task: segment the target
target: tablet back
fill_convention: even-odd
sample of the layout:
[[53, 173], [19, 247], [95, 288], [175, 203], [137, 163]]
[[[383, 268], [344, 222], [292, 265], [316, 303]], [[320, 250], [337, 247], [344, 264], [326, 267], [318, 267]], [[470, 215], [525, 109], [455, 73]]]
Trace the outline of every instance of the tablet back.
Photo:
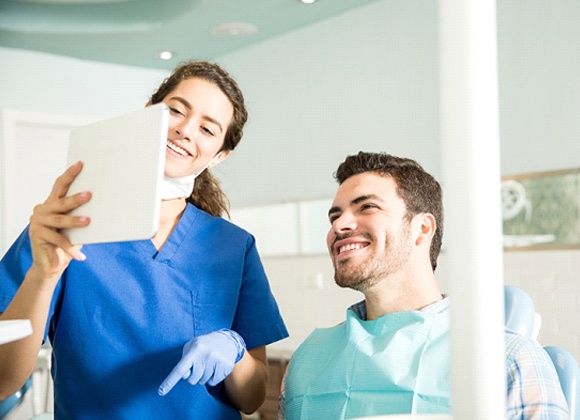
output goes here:
[[160, 188], [163, 177], [168, 126], [168, 110], [165, 104], [160, 103], [127, 114], [73, 129], [71, 132], [68, 153], [68, 166], [80, 160], [84, 165], [81, 172], [70, 187], [69, 194], [90, 190], [92, 197], [89, 202], [74, 210], [71, 214], [87, 216], [91, 218], [90, 226], [63, 230], [73, 244], [83, 244], [151, 239], [156, 233], [159, 223], [161, 198]]

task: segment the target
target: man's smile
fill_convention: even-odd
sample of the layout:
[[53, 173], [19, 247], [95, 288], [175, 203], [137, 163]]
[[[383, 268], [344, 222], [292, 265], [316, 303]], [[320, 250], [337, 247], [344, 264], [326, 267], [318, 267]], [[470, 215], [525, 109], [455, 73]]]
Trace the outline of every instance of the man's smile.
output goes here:
[[346, 253], [350, 251], [362, 249], [370, 245], [370, 241], [352, 238], [345, 239], [336, 241], [333, 247], [334, 251], [337, 256]]

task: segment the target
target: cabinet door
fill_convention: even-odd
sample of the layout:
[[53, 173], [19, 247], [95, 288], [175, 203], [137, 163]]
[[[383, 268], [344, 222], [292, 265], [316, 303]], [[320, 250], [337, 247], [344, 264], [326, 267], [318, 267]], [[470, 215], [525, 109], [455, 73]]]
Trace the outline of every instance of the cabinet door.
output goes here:
[[299, 251], [297, 208], [296, 203], [284, 203], [241, 208], [232, 208], [230, 212], [232, 222], [245, 229], [255, 236], [257, 248], [261, 256], [285, 256], [296, 255]]
[[299, 225], [300, 249], [301, 253], [306, 255], [317, 254], [327, 255], [326, 237], [330, 228], [330, 224], [328, 218], [328, 212], [331, 207], [333, 199], [322, 199], [320, 200], [315, 200], [299, 202], [298, 206], [299, 216]]
[[44, 201], [50, 191], [57, 176], [65, 170], [69, 135], [72, 128], [94, 122], [99, 118], [84, 116], [72, 116], [19, 110], [4, 109], [0, 111], [0, 256], [4, 253], [26, 225], [35, 205]]

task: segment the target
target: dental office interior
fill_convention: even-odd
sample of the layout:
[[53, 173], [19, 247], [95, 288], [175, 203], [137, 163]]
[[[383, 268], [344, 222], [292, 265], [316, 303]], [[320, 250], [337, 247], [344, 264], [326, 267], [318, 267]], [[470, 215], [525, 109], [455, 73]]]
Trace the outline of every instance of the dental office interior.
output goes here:
[[[357, 292], [336, 287], [324, 239], [329, 226], [326, 215], [337, 186], [331, 174], [347, 155], [363, 151], [382, 151], [415, 159], [446, 186], [444, 163], [451, 160], [442, 158], [439, 22], [437, 1], [416, 0], [379, 0], [246, 48], [212, 58], [235, 76], [245, 94], [250, 116], [242, 143], [230, 157], [214, 171], [230, 199], [232, 221], [253, 232], [275, 295], [291, 337], [269, 346], [272, 387], [263, 409], [253, 418], [274, 418], [276, 391], [283, 371], [294, 350], [314, 328], [332, 326], [344, 320], [346, 308], [363, 297]], [[544, 189], [539, 198], [526, 197], [521, 185], [540, 176], [578, 174], [580, 150], [580, 28], [580, 4], [572, 0], [499, 0], [496, 5], [499, 118], [499, 157], [503, 234], [500, 283], [522, 287], [534, 301], [536, 315], [535, 338], [544, 346], [560, 346], [580, 360], [580, 331], [577, 324], [580, 307], [580, 194], [567, 214], [558, 216], [558, 235], [543, 231], [527, 231], [520, 226], [534, 219], [536, 210], [555, 227], [554, 215], [562, 206], [557, 191]], [[2, 254], [27, 221], [34, 203], [42, 200], [56, 174], [64, 168], [66, 146], [49, 136], [35, 141], [35, 121], [93, 121], [133, 111], [145, 105], [153, 87], [168, 75], [167, 71], [88, 61], [20, 49], [0, 48], [0, 131], [3, 171], [1, 210]], [[51, 411], [50, 381], [45, 378], [47, 360], [38, 366], [39, 379], [12, 419], [26, 419], [43, 411]], [[450, 292], [449, 271], [454, 264], [444, 240], [436, 275], [444, 293]], [[31, 143], [11, 141], [17, 121], [31, 122], [25, 130]], [[454, 157], [458, 166], [471, 163], [459, 153]], [[34, 197], [22, 197], [32, 186], [39, 193]], [[505, 231], [516, 218], [520, 227]], [[446, 228], [455, 221], [446, 217]], [[502, 306], [486, 310], [502, 312]]]

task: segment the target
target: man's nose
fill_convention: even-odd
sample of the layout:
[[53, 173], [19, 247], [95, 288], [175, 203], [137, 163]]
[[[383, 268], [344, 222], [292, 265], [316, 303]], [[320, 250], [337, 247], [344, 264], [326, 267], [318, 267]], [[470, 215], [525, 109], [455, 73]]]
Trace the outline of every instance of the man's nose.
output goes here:
[[356, 230], [357, 223], [356, 218], [351, 212], [343, 212], [338, 218], [334, 220], [333, 224], [333, 228], [336, 233], [338, 233]]

